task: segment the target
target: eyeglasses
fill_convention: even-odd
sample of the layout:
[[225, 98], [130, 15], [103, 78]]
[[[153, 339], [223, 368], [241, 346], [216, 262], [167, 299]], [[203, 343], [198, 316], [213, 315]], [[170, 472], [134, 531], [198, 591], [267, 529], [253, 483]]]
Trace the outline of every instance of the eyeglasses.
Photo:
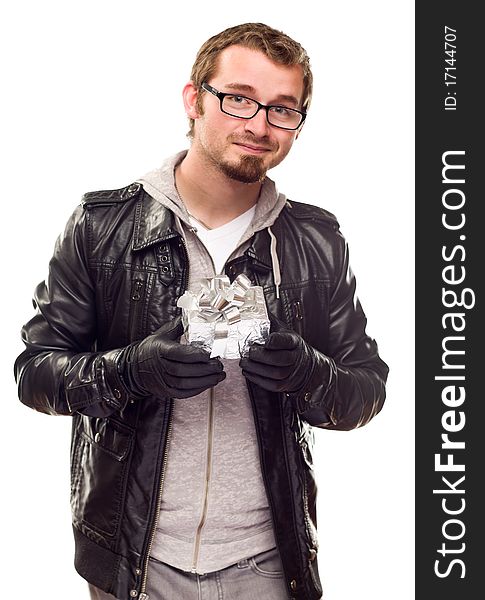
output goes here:
[[306, 113], [298, 110], [279, 105], [264, 105], [253, 99], [237, 94], [220, 92], [205, 82], [200, 85], [205, 91], [209, 92], [215, 96], [220, 100], [220, 110], [224, 113], [234, 117], [245, 119], [252, 119], [263, 108], [266, 112], [266, 117], [269, 124], [282, 129], [289, 130], [297, 130], [306, 118]]

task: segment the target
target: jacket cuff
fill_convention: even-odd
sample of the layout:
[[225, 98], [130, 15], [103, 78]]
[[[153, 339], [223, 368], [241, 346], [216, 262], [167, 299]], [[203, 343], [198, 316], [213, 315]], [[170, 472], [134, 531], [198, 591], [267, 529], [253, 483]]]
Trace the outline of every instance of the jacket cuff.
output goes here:
[[313, 408], [332, 408], [326, 405], [331, 404], [332, 391], [335, 385], [336, 367], [334, 360], [321, 353], [314, 350], [315, 358], [314, 365], [305, 383], [298, 392], [287, 394], [291, 397], [297, 412], [301, 414]]
[[[89, 366], [86, 357], [81, 356], [71, 368], [66, 371], [65, 378], [65, 384], [66, 400], [71, 413], [82, 412], [96, 416], [107, 416], [115, 411], [119, 411], [124, 409], [129, 400], [129, 395], [118, 370], [118, 358], [123, 349], [117, 349], [97, 355]], [[94, 411], [89, 409], [93, 407]]]

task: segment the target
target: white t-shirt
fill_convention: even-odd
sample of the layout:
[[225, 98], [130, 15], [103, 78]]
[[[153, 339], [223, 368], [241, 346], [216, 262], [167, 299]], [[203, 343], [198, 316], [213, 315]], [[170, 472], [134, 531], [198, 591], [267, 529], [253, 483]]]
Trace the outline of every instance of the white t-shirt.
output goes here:
[[207, 249], [213, 260], [216, 272], [216, 274], [220, 274], [224, 266], [226, 261], [235, 248], [251, 222], [256, 208], [256, 204], [248, 210], [234, 219], [219, 227], [212, 229], [208, 229], [193, 217], [189, 214], [191, 226], [196, 229], [196, 233]]

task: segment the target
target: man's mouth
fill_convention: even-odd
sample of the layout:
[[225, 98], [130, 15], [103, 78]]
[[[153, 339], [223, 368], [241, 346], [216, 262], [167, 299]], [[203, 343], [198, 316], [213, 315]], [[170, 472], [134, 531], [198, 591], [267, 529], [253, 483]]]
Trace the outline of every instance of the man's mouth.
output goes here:
[[234, 142], [234, 144], [243, 150], [249, 153], [254, 154], [263, 154], [263, 153], [271, 151], [272, 149], [268, 147], [248, 143], [238, 142]]

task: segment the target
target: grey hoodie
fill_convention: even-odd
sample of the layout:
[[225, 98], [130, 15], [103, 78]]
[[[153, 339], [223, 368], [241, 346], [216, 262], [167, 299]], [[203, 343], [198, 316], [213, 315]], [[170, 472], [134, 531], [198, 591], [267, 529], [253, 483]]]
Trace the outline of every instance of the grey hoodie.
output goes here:
[[[227, 378], [214, 387], [192, 398], [174, 401], [173, 424], [159, 517], [151, 553], [153, 558], [183, 570], [201, 574], [222, 569], [240, 560], [275, 547], [272, 521], [262, 477], [253, 413], [246, 384], [237, 360], [222, 359]], [[175, 188], [174, 171], [185, 155], [184, 151], [168, 159], [162, 166], [139, 179], [147, 193], [174, 213], [177, 227], [184, 236], [189, 256], [189, 290], [194, 291], [200, 278], [216, 276], [212, 259], [190, 223], [188, 212]], [[285, 196], [278, 193], [272, 180], [265, 178], [252, 221], [228, 260], [241, 255], [248, 248], [250, 239], [256, 231], [271, 227], [286, 202]], [[274, 236], [269, 228], [275, 283], [279, 285], [279, 271]]]

